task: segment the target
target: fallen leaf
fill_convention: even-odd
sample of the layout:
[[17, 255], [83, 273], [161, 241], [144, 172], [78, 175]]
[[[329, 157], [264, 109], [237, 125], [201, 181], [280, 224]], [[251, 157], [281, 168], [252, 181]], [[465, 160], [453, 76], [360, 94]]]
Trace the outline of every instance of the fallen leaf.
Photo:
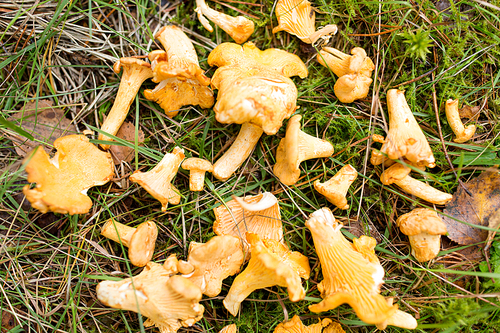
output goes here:
[[471, 106], [466, 105], [459, 109], [459, 114], [460, 118], [465, 118], [473, 120], [477, 120], [478, 116], [479, 118], [480, 111], [480, 107], [478, 106], [471, 107]]
[[[479, 176], [464, 184], [471, 195], [467, 194], [463, 188], [460, 186], [453, 196], [453, 198], [446, 206], [444, 213], [454, 218], [468, 223], [473, 225], [484, 226], [489, 226], [490, 220], [494, 217], [496, 212], [500, 209], [500, 175], [498, 169], [488, 169]], [[485, 241], [488, 236], [488, 231], [470, 226], [443, 215], [443, 220], [447, 227], [448, 233], [448, 237], [459, 244], [468, 245]]]
[[[134, 157], [134, 149], [129, 147], [116, 145], [111, 145], [110, 149], [113, 159], [115, 165], [119, 164], [123, 161], [128, 162], [132, 161]], [[129, 122], [124, 122], [118, 131], [116, 136], [120, 138], [131, 142], [135, 142], [135, 126]], [[138, 141], [140, 145], [144, 140], [144, 135], [143, 131], [139, 129], [138, 132]]]
[[4, 311], [2, 311], [1, 322], [1, 327], [0, 325], [1, 331], [2, 333], [5, 332], [7, 332], [12, 329], [16, 326], [15, 318], [11, 313]]
[[[63, 109], [52, 107], [53, 103], [49, 100], [39, 100], [37, 105], [36, 101], [29, 102], [25, 105], [24, 109], [19, 111], [8, 119], [24, 129], [26, 131], [33, 135], [34, 138], [43, 142], [52, 143], [58, 138], [62, 136], [76, 133], [76, 129], [71, 120], [66, 118]], [[16, 134], [12, 134], [7, 136], [15, 145], [15, 149], [17, 154], [24, 157], [28, 153], [34, 148], [40, 144], [40, 142], [33, 141]]]

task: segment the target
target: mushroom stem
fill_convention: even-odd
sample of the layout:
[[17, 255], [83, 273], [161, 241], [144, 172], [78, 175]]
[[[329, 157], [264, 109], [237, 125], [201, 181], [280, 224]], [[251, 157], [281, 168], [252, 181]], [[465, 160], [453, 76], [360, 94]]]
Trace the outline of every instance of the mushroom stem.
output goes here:
[[125, 247], [129, 247], [130, 242], [133, 236], [137, 229], [138, 228], [128, 226], [118, 222], [110, 218], [103, 226], [101, 230], [101, 235], [116, 242], [120, 243], [121, 242]]
[[[127, 115], [131, 105], [144, 81], [153, 77], [153, 73], [150, 64], [144, 61], [133, 58], [122, 58], [114, 64], [113, 68], [114, 72], [118, 74], [123, 67], [123, 73], [120, 82], [119, 88], [113, 105], [107, 117], [101, 127], [101, 130], [113, 136], [116, 134], [123, 123]], [[98, 139], [104, 141], [110, 141], [113, 139], [100, 132]], [[110, 145], [100, 144], [101, 148], [106, 150], [110, 148]]]
[[410, 176], [407, 176], [401, 180], [393, 182], [407, 193], [414, 195], [418, 197], [434, 204], [443, 205], [450, 201], [454, 197], [450, 194], [441, 191], [421, 181], [415, 179]]
[[449, 99], [446, 103], [445, 107], [445, 111], [448, 122], [454, 133], [457, 137], [453, 141], [457, 143], [463, 143], [469, 140], [473, 137], [475, 133], [476, 127], [475, 125], [469, 125], [465, 128], [459, 116], [458, 100], [453, 100]]
[[320, 183], [319, 180], [315, 181], [313, 185], [316, 190], [317, 191], [326, 197], [328, 201], [335, 205], [339, 208], [344, 210], [349, 208], [346, 197], [349, 188], [354, 181], [357, 177], [357, 171], [352, 166], [348, 164], [341, 168], [331, 179], [324, 183]]
[[263, 129], [248, 122], [242, 124], [238, 135], [232, 145], [214, 165], [213, 175], [218, 179], [222, 181], [225, 181], [230, 178], [233, 174], [243, 163], [250, 155], [263, 133]]
[[205, 173], [207, 173], [205, 171], [201, 171], [192, 170], [190, 173], [189, 183], [190, 187], [190, 191], [202, 191], [204, 186]]

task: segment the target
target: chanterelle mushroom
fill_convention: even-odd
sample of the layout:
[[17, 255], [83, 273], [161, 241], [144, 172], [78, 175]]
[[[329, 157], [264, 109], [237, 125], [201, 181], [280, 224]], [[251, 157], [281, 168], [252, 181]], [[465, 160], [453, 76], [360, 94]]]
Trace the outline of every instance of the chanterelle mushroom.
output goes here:
[[[426, 138], [410, 109], [406, 101], [403, 91], [396, 89], [390, 89], [387, 94], [387, 104], [389, 116], [389, 131], [386, 139], [380, 151], [388, 156], [389, 159], [395, 160], [403, 157], [418, 166], [426, 166], [431, 168], [435, 166], [435, 160], [432, 151]], [[371, 161], [379, 164], [384, 162], [384, 158], [372, 159]]]
[[309, 306], [309, 310], [313, 312], [321, 312], [331, 310], [345, 303], [349, 304], [360, 319], [369, 324], [386, 324], [389, 318], [397, 312], [397, 305], [392, 305], [392, 300], [386, 300], [380, 293], [380, 287], [383, 283], [384, 270], [374, 252], [376, 243], [374, 239], [366, 236], [362, 236], [351, 243], [347, 240], [340, 231], [342, 224], [337, 223], [331, 211], [326, 207], [312, 213], [306, 225], [311, 232], [318, 257], [321, 263], [324, 280], [318, 284], [318, 289], [321, 293], [322, 302]]
[[231, 324], [226, 326], [218, 333], [237, 333], [238, 331], [237, 326], [235, 324]]
[[151, 62], [151, 66], [154, 76], [152, 81], [159, 83], [153, 90], [145, 89], [144, 96], [149, 100], [156, 101], [164, 110], [168, 117], [173, 117], [178, 114], [178, 109], [185, 105], [199, 105], [203, 108], [208, 108], [212, 106], [214, 102], [213, 92], [209, 87], [210, 79], [204, 75], [203, 70], [200, 68], [196, 52], [188, 36], [178, 27], [171, 25], [162, 28], [155, 36], [161, 43], [166, 51], [156, 50], [151, 52], [148, 57]]
[[197, 7], [195, 10], [198, 15], [199, 20], [208, 31], [213, 32], [213, 28], [208, 21], [207, 18], [218, 26], [227, 33], [239, 44], [240, 44], [246, 41], [254, 31], [254, 22], [242, 16], [233, 17], [216, 11], [209, 7], [204, 0], [196, 0]]
[[351, 50], [351, 56], [333, 48], [328, 47], [324, 47], [317, 55], [318, 62], [322, 65], [332, 70], [339, 78], [334, 86], [334, 90], [335, 94], [340, 101], [344, 103], [351, 103], [356, 100], [364, 98], [368, 95], [369, 89], [372, 82], [371, 75], [375, 67], [371, 59], [367, 55], [364, 49], [356, 47]]
[[446, 226], [436, 212], [430, 209], [424, 208], [417, 208], [406, 214], [400, 216], [396, 222], [402, 233], [408, 236], [410, 241], [412, 255], [420, 262], [426, 262], [436, 257], [440, 249], [440, 235], [444, 235], [448, 232]]
[[240, 268], [244, 261], [244, 254], [242, 248], [240, 239], [233, 236], [225, 235], [227, 236], [216, 236], [212, 238], [206, 243], [191, 242], [189, 248], [189, 253], [187, 262], [194, 267], [194, 271], [184, 276], [192, 282], [200, 287], [203, 294], [212, 297], [217, 296], [221, 291], [222, 281], [226, 278], [239, 272]]
[[204, 186], [205, 172], [213, 172], [213, 168], [212, 164], [208, 161], [200, 158], [188, 158], [182, 163], [181, 167], [186, 170], [190, 170], [190, 182], [189, 180], [190, 191], [202, 191]]
[[218, 235], [231, 235], [246, 240], [246, 233], [249, 232], [257, 235], [264, 239], [272, 239], [283, 243], [283, 230], [280, 211], [277, 199], [269, 191], [255, 196], [246, 196], [242, 198], [233, 199], [218, 207], [214, 208], [214, 212], [216, 219], [213, 226], [214, 232]]
[[158, 232], [158, 231], [155, 221], [147, 221], [142, 223], [136, 227], [130, 227], [128, 226], [110, 219], [103, 226], [101, 230], [101, 235], [116, 242], [120, 243], [129, 248], [128, 256], [132, 264], [139, 267], [143, 267], [150, 261], [153, 255]]
[[476, 127], [475, 125], [469, 125], [465, 128], [460, 118], [458, 104], [458, 100], [452, 100], [450, 99], [446, 101], [445, 110], [446, 115], [448, 122], [454, 133], [457, 137], [452, 141], [459, 143], [463, 143], [469, 140], [473, 137], [475, 133]]
[[27, 159], [26, 171], [28, 175], [28, 182], [38, 184], [32, 190], [28, 184], [23, 189], [24, 194], [33, 207], [44, 213], [51, 211], [64, 214], [69, 213], [70, 215], [87, 213], [92, 206], [92, 201], [86, 194], [89, 188], [107, 183], [114, 176], [114, 167], [112, 158], [109, 153], [100, 151], [94, 144], [90, 143], [88, 138], [83, 135], [68, 135], [54, 141], [54, 147], [58, 150], [51, 159], [40, 145]]
[[320, 319], [318, 323], [307, 326], [303, 324], [298, 315], [294, 315], [291, 320], [278, 324], [273, 333], [338, 333], [345, 333], [340, 324], [331, 320], [327, 318], [321, 320]]
[[[116, 62], [113, 67], [114, 72], [118, 74], [123, 68], [123, 73], [120, 82], [119, 88], [113, 105], [107, 117], [101, 126], [101, 130], [111, 135], [116, 135], [116, 134], [122, 125], [127, 115], [131, 105], [144, 81], [153, 77], [153, 73], [150, 64], [144, 61], [135, 58], [125, 57]], [[98, 140], [111, 141], [112, 139], [105, 134], [99, 133]], [[100, 144], [103, 149], [109, 149], [109, 145]]]
[[333, 24], [328, 25], [317, 31], [315, 27], [315, 12], [308, 0], [279, 0], [276, 5], [276, 9], [275, 10], [279, 25], [273, 29], [273, 33], [283, 30], [298, 37], [304, 43], [314, 44], [320, 38], [328, 40], [330, 36], [337, 33], [337, 26]]
[[129, 178], [131, 181], [136, 182], [140, 185], [156, 199], [162, 203], [162, 211], [166, 211], [168, 204], [179, 204], [181, 198], [178, 190], [171, 182], [175, 176], [181, 163], [185, 156], [182, 148], [175, 147], [172, 153], [167, 153], [159, 163], [154, 168], [147, 172], [135, 171]]
[[301, 131], [301, 126], [300, 122], [302, 115], [295, 115], [290, 119], [288, 123], [285, 137], [280, 142], [277, 149], [276, 162], [273, 169], [274, 174], [278, 177], [281, 182], [287, 185], [292, 185], [296, 183], [300, 176], [300, 169], [299, 167], [301, 162], [309, 159], [316, 158], [328, 157], [332, 155], [334, 151], [333, 145], [324, 140], [312, 136]]
[[226, 308], [232, 315], [236, 316], [242, 301], [255, 290], [277, 285], [288, 288], [289, 297], [292, 302], [297, 302], [305, 297], [305, 292], [301, 284], [301, 277], [305, 279], [309, 279], [310, 269], [307, 257], [297, 252], [292, 252], [284, 245], [274, 240], [262, 240], [255, 234], [247, 233], [247, 240], [251, 245], [252, 256], [245, 270], [236, 277], [223, 303]]
[[421, 181], [415, 179], [408, 175], [412, 170], [408, 167], [399, 163], [395, 163], [388, 168], [381, 174], [380, 179], [383, 184], [386, 185], [394, 184], [398, 186], [407, 193], [414, 195], [422, 199], [435, 204], [444, 205], [452, 199], [452, 195], [438, 190], [435, 188]]
[[106, 305], [115, 308], [137, 312], [139, 310], [142, 315], [149, 319], [143, 325], [147, 327], [152, 326], [158, 327], [161, 333], [175, 333], [181, 327], [188, 327], [193, 325], [203, 317], [204, 307], [198, 303], [202, 297], [200, 289], [186, 278], [179, 275], [173, 275], [159, 264], [149, 262], [139, 275], [119, 281], [104, 281], [99, 283], [96, 289], [98, 299]]
[[329, 201], [336, 206], [341, 209], [348, 209], [349, 207], [346, 197], [348, 189], [357, 177], [357, 171], [349, 164], [341, 168], [331, 179], [324, 183], [320, 183], [318, 180], [313, 183], [315, 189], [320, 193], [326, 197], [328, 201]]

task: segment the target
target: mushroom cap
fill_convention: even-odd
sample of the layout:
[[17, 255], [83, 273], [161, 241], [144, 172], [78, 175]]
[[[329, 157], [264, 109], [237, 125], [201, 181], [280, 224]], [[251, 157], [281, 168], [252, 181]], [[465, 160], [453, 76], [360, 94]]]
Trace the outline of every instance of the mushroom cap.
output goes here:
[[240, 268], [244, 261], [244, 253], [243, 253], [240, 238], [227, 235], [225, 236], [216, 236], [211, 239], [206, 244], [191, 242], [189, 249], [188, 261], [194, 268], [194, 272], [187, 276], [192, 282], [200, 287], [203, 293], [209, 297], [217, 296], [221, 291], [222, 281], [226, 278], [239, 272]]
[[348, 74], [340, 77], [337, 81], [334, 86], [334, 92], [338, 99], [343, 103], [351, 103], [357, 100], [367, 97], [369, 90], [369, 88], [373, 80], [369, 77], [357, 74]]
[[107, 183], [114, 176], [114, 165], [110, 153], [101, 151], [83, 135], [67, 135], [54, 141], [54, 147], [58, 150], [51, 159], [41, 146], [35, 149], [26, 159], [26, 171], [28, 175], [28, 182], [38, 184], [32, 190], [28, 184], [23, 189], [24, 194], [33, 207], [44, 213], [51, 211], [64, 214], [83, 214], [88, 212], [92, 205], [92, 201], [86, 194], [89, 188]]
[[331, 320], [327, 318], [318, 321], [318, 323], [307, 326], [303, 324], [298, 315], [294, 315], [291, 320], [278, 324], [274, 331], [274, 333], [332, 333], [345, 333], [340, 324]]
[[408, 213], [401, 215], [396, 221], [397, 226], [399, 227], [402, 233], [408, 236], [413, 236], [422, 233], [427, 233], [433, 235], [444, 235], [448, 232], [445, 224], [439, 216], [436, 211], [426, 208], [417, 208]]
[[407, 177], [410, 173], [411, 172], [411, 168], [399, 163], [395, 163], [391, 165], [391, 166], [384, 170], [380, 177], [381, 182], [385, 185], [389, 185], [395, 182], [400, 181]]
[[116, 74], [120, 73], [123, 68], [124, 72], [127, 68], [130, 73], [130, 78], [136, 80], [141, 80], [142, 82], [149, 78], [153, 76], [152, 70], [150, 64], [142, 60], [136, 58], [130, 57], [123, 57], [113, 64], [113, 70]]
[[198, 158], [189, 158], [185, 160], [184, 160], [181, 166], [183, 169], [193, 171], [198, 171], [211, 172], [213, 171], [213, 167], [212, 163], [204, 159]]
[[152, 221], [147, 221], [138, 225], [135, 232], [133, 235], [129, 244], [129, 250], [128, 255], [131, 261], [135, 266], [142, 267], [146, 265], [151, 259], [153, 255], [158, 232], [156, 224]]
[[328, 202], [329, 201], [341, 209], [348, 209], [349, 207], [346, 197], [347, 192], [349, 187], [352, 183], [357, 177], [357, 171], [349, 164], [347, 164], [338, 171], [331, 179], [324, 183], [322, 183], [318, 180], [313, 183], [315, 190], [327, 198]]
[[119, 281], [104, 281], [99, 283], [96, 289], [98, 299], [104, 304], [111, 307], [136, 312], [140, 310], [141, 314], [149, 318], [143, 325], [147, 327], [155, 325], [162, 332], [175, 332], [182, 326], [186, 327], [191, 326], [202, 318], [204, 310], [203, 306], [199, 304], [202, 294], [199, 288], [187, 279], [179, 275], [173, 275], [159, 264], [149, 262], [141, 273], [137, 276]]
[[344, 53], [334, 48], [329, 47], [325, 47], [318, 52], [317, 59], [320, 64], [330, 69], [339, 77], [341, 77], [345, 75], [358, 74], [367, 78], [371, 77], [372, 72], [375, 68], [373, 61], [368, 57], [364, 49], [357, 47], [353, 48], [351, 51], [352, 56]]
[[231, 324], [226, 326], [218, 333], [237, 333], [238, 331], [236, 324]]

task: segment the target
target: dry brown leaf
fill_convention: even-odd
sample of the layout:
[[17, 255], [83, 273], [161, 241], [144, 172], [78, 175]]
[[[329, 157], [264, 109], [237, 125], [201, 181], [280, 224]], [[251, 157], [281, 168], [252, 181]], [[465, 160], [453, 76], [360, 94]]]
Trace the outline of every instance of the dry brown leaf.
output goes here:
[[[25, 105], [24, 109], [19, 111], [8, 119], [20, 126], [26, 131], [33, 135], [34, 138], [43, 142], [52, 143], [58, 138], [64, 135], [75, 134], [76, 130], [70, 119], [66, 118], [63, 109], [52, 107], [53, 103], [49, 100], [39, 100], [37, 105], [36, 101], [29, 102]], [[26, 138], [16, 134], [7, 135], [15, 145], [15, 149], [17, 154], [24, 157], [28, 153], [34, 148], [40, 144], [40, 142], [32, 141]]]
[[465, 118], [473, 120], [477, 120], [478, 116], [479, 118], [480, 110], [480, 106], [476, 106], [472, 107], [467, 105], [465, 105], [459, 110], [459, 114], [460, 118]]
[[0, 332], [7, 332], [17, 326], [16, 324], [15, 317], [10, 313], [2, 310]]
[[[115, 165], [119, 164], [123, 161], [128, 162], [132, 161], [134, 157], [134, 149], [129, 147], [116, 145], [111, 145], [110, 151]], [[124, 122], [118, 131], [116, 136], [120, 138], [131, 142], [135, 142], [135, 127], [132, 123], [128, 122]], [[144, 133], [140, 128], [138, 131], [138, 143], [141, 144], [144, 140]]]
[[[467, 189], [472, 195], [468, 195], [463, 188], [459, 187], [453, 196], [453, 198], [446, 206], [444, 213], [457, 219], [473, 225], [483, 226], [488, 227], [498, 209], [500, 209], [500, 175], [498, 169], [490, 169], [485, 171], [479, 176], [464, 184]], [[468, 245], [485, 241], [488, 236], [488, 231], [470, 226], [443, 215], [443, 220], [447, 226], [448, 236], [451, 240], [463, 245]]]

